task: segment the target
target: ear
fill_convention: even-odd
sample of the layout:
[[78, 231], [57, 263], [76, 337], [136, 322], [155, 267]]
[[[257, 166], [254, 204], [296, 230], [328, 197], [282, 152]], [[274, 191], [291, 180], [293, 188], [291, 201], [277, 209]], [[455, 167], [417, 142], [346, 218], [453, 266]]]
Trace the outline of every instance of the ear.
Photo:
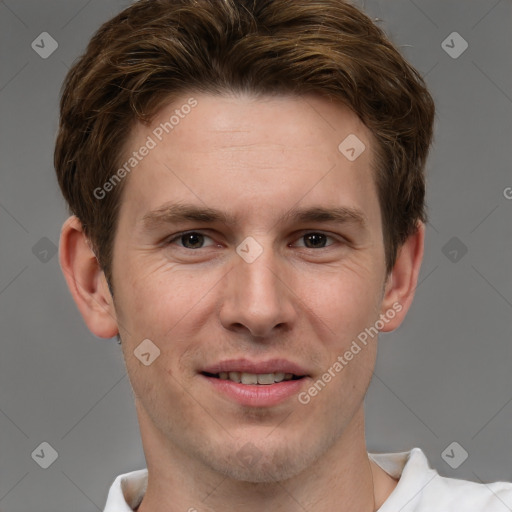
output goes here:
[[[387, 279], [385, 287], [383, 299], [381, 305], [381, 314], [385, 314], [388, 321], [380, 331], [387, 332], [392, 331], [399, 327], [403, 321], [412, 303], [414, 296], [424, 252], [424, 247], [425, 227], [424, 223], [419, 222], [416, 232], [411, 235], [399, 249], [395, 264]], [[391, 310], [395, 313], [392, 319], [390, 314]]]
[[111, 338], [118, 334], [117, 322], [112, 297], [109, 290], [105, 276], [99, 265], [97, 258], [91, 248], [90, 243], [83, 231], [81, 223], [76, 216], [70, 216], [63, 225], [60, 238], [59, 257], [61, 268], [72, 296], [90, 331], [95, 335], [102, 338]]

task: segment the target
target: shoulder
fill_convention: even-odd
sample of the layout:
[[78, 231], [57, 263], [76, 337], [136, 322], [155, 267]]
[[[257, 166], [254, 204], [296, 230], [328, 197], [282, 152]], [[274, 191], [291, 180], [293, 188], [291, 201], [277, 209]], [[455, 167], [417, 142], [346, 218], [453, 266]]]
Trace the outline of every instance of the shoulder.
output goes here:
[[506, 482], [480, 483], [445, 477], [438, 475], [433, 481], [432, 488], [426, 491], [426, 497], [448, 510], [457, 510], [471, 512], [483, 511], [488, 512], [504, 512], [512, 510], [512, 483]]
[[503, 512], [512, 511], [512, 483], [506, 482], [480, 483], [441, 476], [437, 471], [431, 468], [425, 455], [420, 448], [415, 448], [408, 452], [389, 454], [369, 454], [371, 458], [393, 477], [399, 479], [398, 484], [378, 512], [425, 512]]

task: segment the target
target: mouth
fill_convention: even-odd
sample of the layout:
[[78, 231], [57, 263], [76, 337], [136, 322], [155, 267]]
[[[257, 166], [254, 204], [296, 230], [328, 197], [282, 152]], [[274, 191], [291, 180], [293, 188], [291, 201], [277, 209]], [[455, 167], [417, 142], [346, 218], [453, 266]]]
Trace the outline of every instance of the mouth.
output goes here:
[[[217, 394], [246, 407], [262, 407], [269, 408], [284, 404], [303, 389], [311, 379], [306, 369], [297, 364], [285, 359], [275, 359], [264, 361], [257, 361], [245, 359], [232, 359], [219, 362], [208, 367], [200, 369], [199, 373], [206, 384]], [[291, 405], [295, 402], [287, 402]]]
[[298, 380], [305, 378], [305, 375], [298, 375], [291, 373], [278, 372], [274, 373], [266, 373], [258, 374], [245, 372], [233, 371], [227, 372], [211, 373], [204, 371], [202, 374], [207, 377], [216, 378], [222, 380], [227, 380], [245, 385], [260, 385], [267, 386], [285, 381]]

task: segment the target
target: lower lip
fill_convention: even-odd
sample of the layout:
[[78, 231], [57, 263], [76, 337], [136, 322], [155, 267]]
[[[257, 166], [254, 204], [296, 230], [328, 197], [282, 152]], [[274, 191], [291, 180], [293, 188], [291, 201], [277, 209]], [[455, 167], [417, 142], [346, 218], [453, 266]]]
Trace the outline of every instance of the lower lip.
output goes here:
[[268, 407], [277, 405], [292, 396], [297, 394], [304, 385], [307, 377], [301, 379], [285, 381], [268, 385], [248, 385], [239, 383], [229, 380], [225, 380], [200, 374], [207, 380], [219, 391], [233, 399], [242, 405], [256, 407]]

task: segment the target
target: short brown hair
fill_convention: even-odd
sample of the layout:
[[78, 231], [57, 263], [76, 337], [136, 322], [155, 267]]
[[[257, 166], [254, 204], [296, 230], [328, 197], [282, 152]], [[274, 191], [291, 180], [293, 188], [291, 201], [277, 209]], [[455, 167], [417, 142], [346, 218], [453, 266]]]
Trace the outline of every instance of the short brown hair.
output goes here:
[[374, 149], [376, 182], [382, 215], [387, 272], [393, 268], [399, 248], [416, 229], [419, 221], [426, 221], [424, 167], [432, 139], [434, 103], [419, 73], [407, 63], [379, 27], [357, 8], [341, 0], [140, 0], [101, 26], [84, 53], [71, 68], [64, 82], [60, 106], [60, 123], [54, 158], [59, 185], [72, 213], [79, 218], [110, 284], [112, 252], [123, 182], [99, 201], [93, 191], [104, 184], [116, 171], [125, 142], [136, 120], [148, 124], [161, 107], [179, 95], [196, 91], [209, 93], [244, 92], [259, 95], [282, 93], [298, 95], [317, 94], [341, 102], [353, 110], [374, 135], [378, 146]]

